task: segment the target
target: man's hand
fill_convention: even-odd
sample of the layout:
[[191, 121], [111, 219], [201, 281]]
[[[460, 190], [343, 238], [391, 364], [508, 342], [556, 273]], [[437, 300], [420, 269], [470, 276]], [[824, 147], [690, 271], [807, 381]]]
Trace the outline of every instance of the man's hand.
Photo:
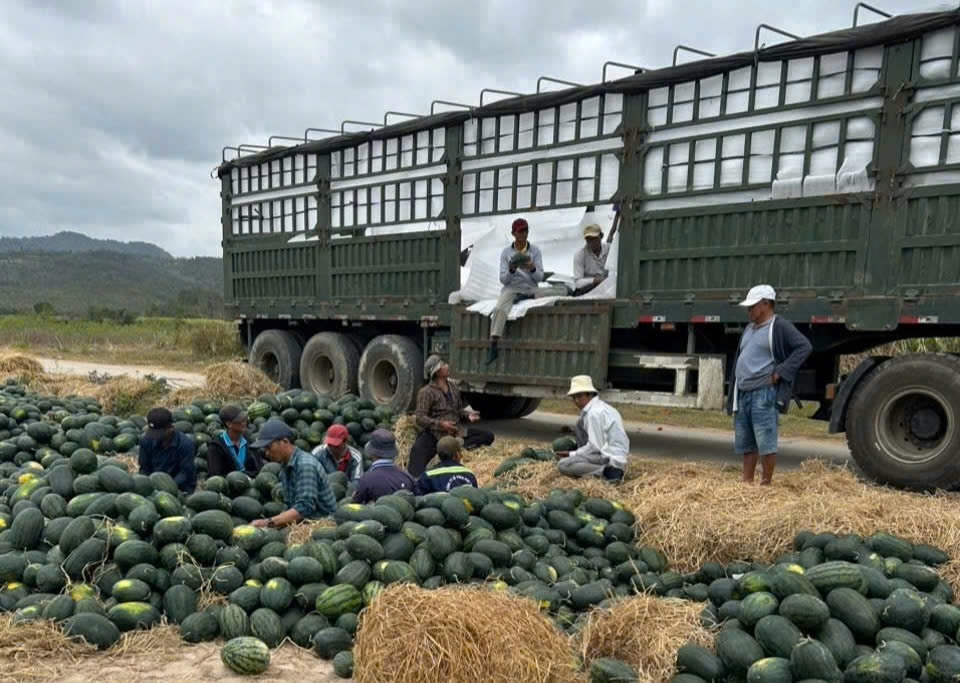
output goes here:
[[453, 422], [447, 421], [441, 421], [439, 424], [440, 429], [448, 432], [453, 435], [457, 434], [458, 430], [456, 426]]
[[481, 416], [478, 412], [471, 412], [468, 416], [468, 420], [472, 423], [479, 421]]
[[510, 273], [515, 273], [517, 269], [517, 266], [514, 264], [510, 264], [508, 268]]
[[770, 383], [774, 385], [780, 382], [780, 376], [775, 372], [771, 375], [770, 382]]
[[558, 459], [569, 457], [570, 453], [569, 451], [558, 451], [554, 453], [555, 458]]
[[532, 260], [527, 260], [522, 263], [521, 266], [525, 271], [531, 272], [535, 270], [535, 266]]
[[604, 275], [600, 275], [594, 276], [593, 281], [595, 285], [597, 285], [604, 281], [607, 277], [605, 274]]
[[270, 524], [271, 519], [258, 519], [251, 522], [252, 526], [259, 528], [267, 528]]

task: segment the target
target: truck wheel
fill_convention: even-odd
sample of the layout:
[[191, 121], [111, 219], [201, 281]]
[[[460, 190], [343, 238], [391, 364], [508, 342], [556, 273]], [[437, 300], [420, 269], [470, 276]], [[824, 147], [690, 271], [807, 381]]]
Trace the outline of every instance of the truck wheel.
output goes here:
[[515, 417], [520, 418], [528, 416], [537, 410], [542, 400], [538, 398], [526, 398], [526, 404], [523, 408]]
[[915, 354], [896, 357], [884, 363], [866, 378], [853, 395], [847, 419], [847, 441], [855, 462], [867, 476], [881, 483], [918, 490], [953, 489], [960, 486], [960, 375], [960, 359], [946, 354]]
[[249, 359], [250, 364], [256, 366], [274, 381], [288, 389], [298, 387], [300, 380], [300, 362], [302, 349], [299, 341], [293, 333], [285, 330], [266, 330], [257, 335], [250, 350]]
[[335, 399], [349, 393], [357, 393], [357, 374], [360, 355], [355, 342], [342, 333], [328, 332], [321, 332], [312, 336], [304, 348], [300, 363], [300, 386], [321, 395], [325, 395]]
[[380, 405], [388, 406], [396, 413], [410, 411], [415, 405], [417, 393], [423, 384], [423, 355], [416, 343], [403, 335], [379, 335], [368, 343], [360, 359], [358, 376], [360, 396]]

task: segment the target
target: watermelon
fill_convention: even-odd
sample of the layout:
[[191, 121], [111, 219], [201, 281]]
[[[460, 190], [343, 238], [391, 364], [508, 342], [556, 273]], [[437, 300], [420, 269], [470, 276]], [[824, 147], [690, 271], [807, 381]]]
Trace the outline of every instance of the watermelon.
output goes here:
[[254, 637], [243, 636], [230, 639], [224, 645], [221, 650], [221, 661], [232, 671], [242, 675], [256, 675], [264, 673], [270, 665], [270, 650], [266, 643], [259, 639]]

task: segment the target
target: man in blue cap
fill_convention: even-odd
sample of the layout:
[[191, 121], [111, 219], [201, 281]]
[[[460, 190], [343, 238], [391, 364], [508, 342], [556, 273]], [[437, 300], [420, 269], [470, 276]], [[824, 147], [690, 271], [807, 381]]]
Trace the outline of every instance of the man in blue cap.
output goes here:
[[364, 449], [366, 454], [375, 459], [368, 471], [361, 476], [352, 500], [357, 503], [366, 503], [374, 501], [380, 497], [402, 490], [413, 492], [415, 488], [415, 482], [411, 475], [394, 464], [394, 459], [397, 455], [394, 434], [385, 428], [373, 431]]
[[252, 448], [261, 449], [267, 460], [280, 463], [282, 467], [279, 477], [284, 489], [284, 498], [289, 509], [268, 519], [254, 520], [252, 524], [259, 527], [281, 527], [307, 519], [316, 519], [330, 515], [336, 510], [336, 501], [327, 481], [326, 474], [320, 462], [311, 454], [294, 445], [294, 433], [281, 419], [273, 418], [264, 423]]

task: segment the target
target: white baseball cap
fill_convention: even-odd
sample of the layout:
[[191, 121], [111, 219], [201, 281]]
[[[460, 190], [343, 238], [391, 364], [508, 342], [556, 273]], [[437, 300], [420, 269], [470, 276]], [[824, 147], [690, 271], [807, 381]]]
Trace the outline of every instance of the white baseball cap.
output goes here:
[[776, 291], [769, 285], [762, 284], [754, 286], [750, 289], [745, 299], [739, 303], [740, 306], [749, 307], [754, 305], [762, 300], [767, 300], [776, 301]]

